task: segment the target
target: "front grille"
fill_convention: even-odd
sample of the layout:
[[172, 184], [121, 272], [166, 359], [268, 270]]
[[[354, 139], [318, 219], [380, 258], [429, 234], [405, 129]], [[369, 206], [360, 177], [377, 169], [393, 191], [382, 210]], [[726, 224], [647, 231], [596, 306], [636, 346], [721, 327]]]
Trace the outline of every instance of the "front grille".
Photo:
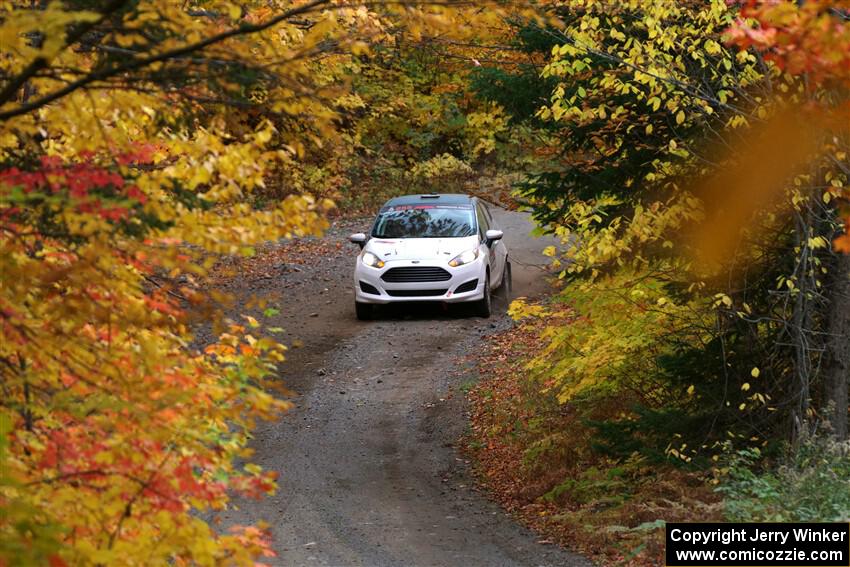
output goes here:
[[419, 297], [440, 296], [444, 295], [449, 290], [445, 289], [431, 289], [429, 290], [386, 290], [388, 295], [395, 297]]
[[376, 295], [380, 295], [379, 290], [370, 284], [362, 281], [359, 282], [362, 293]]
[[398, 283], [427, 282], [433, 282], [446, 281], [452, 278], [450, 273], [444, 269], [439, 267], [397, 267], [389, 270], [382, 275], [381, 279], [387, 282]]
[[455, 293], [462, 293], [472, 291], [476, 289], [478, 284], [478, 279], [474, 279], [466, 282], [462, 284], [456, 288]]

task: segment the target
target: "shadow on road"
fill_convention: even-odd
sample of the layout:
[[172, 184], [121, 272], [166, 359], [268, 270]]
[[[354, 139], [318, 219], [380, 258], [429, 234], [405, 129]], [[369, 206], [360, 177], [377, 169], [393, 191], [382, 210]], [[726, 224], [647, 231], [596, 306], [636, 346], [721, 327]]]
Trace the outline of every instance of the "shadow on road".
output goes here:
[[[474, 303], [457, 303], [419, 302], [407, 302], [385, 305], [376, 305], [372, 315], [374, 320], [454, 320], [471, 318], [480, 319], [476, 313]], [[500, 291], [495, 291], [492, 297], [492, 313], [491, 318], [495, 319], [506, 314], [510, 303], [510, 298]]]

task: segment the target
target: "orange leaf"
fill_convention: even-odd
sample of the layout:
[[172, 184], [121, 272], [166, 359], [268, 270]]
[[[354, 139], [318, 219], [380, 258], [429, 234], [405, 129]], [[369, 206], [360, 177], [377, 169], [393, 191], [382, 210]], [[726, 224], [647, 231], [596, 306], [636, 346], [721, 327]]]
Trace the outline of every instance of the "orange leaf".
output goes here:
[[835, 251], [841, 253], [850, 254], [850, 234], [845, 234], [835, 239], [834, 243], [834, 247]]

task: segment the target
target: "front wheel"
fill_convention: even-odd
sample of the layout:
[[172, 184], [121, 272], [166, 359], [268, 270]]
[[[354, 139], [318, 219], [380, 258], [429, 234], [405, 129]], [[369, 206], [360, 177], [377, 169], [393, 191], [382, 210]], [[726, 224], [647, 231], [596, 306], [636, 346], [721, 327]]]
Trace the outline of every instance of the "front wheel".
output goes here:
[[355, 301], [355, 306], [356, 316], [358, 320], [363, 321], [367, 321], [372, 319], [373, 306], [367, 303], [363, 303]]
[[478, 316], [484, 318], [489, 318], [491, 314], [491, 303], [490, 280], [489, 274], [487, 274], [485, 281], [484, 294], [483, 298], [477, 302], [476, 311]]

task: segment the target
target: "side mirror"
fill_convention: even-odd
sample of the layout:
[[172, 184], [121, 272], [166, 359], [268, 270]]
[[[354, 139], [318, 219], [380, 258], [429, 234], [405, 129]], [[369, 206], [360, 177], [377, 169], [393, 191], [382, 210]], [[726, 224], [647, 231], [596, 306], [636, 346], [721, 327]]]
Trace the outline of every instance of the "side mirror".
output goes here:
[[367, 238], [364, 233], [354, 233], [349, 236], [349, 241], [358, 245], [362, 249], [365, 245]]
[[503, 231], [499, 230], [495, 230], [491, 229], [486, 231], [485, 236], [486, 244], [489, 246], [494, 242], [502, 239], [504, 235]]

